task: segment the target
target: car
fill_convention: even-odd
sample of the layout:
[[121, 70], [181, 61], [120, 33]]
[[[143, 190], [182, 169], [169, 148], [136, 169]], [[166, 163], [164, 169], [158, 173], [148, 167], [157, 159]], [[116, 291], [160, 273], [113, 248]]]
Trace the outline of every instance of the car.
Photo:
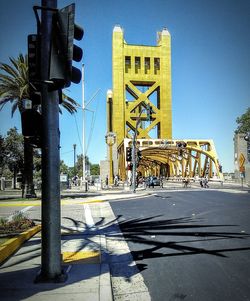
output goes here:
[[[162, 182], [159, 178], [154, 176], [153, 179], [153, 185], [156, 186], [162, 186]], [[145, 180], [146, 186], [148, 186], [149, 188], [150, 184], [149, 186], [150, 182], [150, 177], [146, 178], [146, 182]], [[152, 184], [151, 185], [152, 187]]]

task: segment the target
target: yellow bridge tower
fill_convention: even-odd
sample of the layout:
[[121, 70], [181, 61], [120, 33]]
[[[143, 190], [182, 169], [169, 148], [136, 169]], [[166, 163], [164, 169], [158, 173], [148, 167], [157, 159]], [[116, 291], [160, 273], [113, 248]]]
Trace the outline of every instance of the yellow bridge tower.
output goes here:
[[[113, 90], [112, 113], [113, 111], [112, 122], [113, 130], [117, 136], [117, 142], [118, 146], [122, 142], [124, 138], [131, 138], [135, 132], [137, 117], [141, 114], [140, 119], [141, 121], [138, 127], [137, 138], [172, 138], [172, 118], [171, 95], [171, 60], [170, 33], [165, 29], [158, 33], [158, 39], [157, 46], [152, 46], [130, 45], [125, 42], [121, 27], [115, 26], [113, 32]], [[146, 110], [147, 105], [151, 105], [153, 113], [151, 122], [147, 122]]]

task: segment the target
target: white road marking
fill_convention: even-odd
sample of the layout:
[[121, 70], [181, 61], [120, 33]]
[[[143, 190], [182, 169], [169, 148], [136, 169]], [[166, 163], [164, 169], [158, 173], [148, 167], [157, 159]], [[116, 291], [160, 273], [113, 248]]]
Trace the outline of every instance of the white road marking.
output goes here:
[[84, 204], [84, 208], [85, 216], [86, 225], [90, 228], [94, 229], [95, 228], [94, 225], [95, 225], [91, 212], [90, 208], [88, 204]]
[[33, 207], [35, 206], [28, 206], [24, 208], [23, 209], [18, 211], [19, 212], [16, 212], [8, 217], [8, 221], [12, 221], [13, 217], [19, 214], [19, 213], [23, 213], [27, 211]]

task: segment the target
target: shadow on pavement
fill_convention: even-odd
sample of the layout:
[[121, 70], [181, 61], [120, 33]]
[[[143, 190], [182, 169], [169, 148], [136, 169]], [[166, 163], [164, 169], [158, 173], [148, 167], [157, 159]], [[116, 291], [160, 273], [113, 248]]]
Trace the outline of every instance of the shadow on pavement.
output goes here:
[[[72, 223], [76, 230], [72, 232], [72, 227], [63, 227], [63, 230], [71, 231], [71, 234], [62, 237], [64, 241], [79, 240], [76, 251], [80, 251], [87, 246], [95, 247], [101, 249], [102, 253], [102, 263], [110, 264], [112, 277], [122, 277], [129, 283], [132, 277], [141, 271], [147, 269], [147, 264], [139, 262], [142, 260], [159, 257], [192, 255], [203, 254], [222, 257], [228, 257], [226, 253], [231, 252], [250, 250], [249, 234], [228, 230], [239, 226], [235, 225], [204, 224], [205, 220], [189, 217], [184, 217], [173, 219], [161, 219], [161, 216], [150, 216], [146, 218], [135, 218], [127, 220], [123, 220], [121, 215], [107, 223], [103, 216], [94, 226], [89, 227], [81, 221], [73, 219], [67, 216], [63, 217]], [[40, 292], [42, 293], [54, 290], [58, 287], [62, 288], [60, 292], [65, 295], [70, 293], [66, 288], [73, 285], [78, 285], [82, 282], [99, 276], [102, 271], [99, 264], [74, 264], [66, 282], [60, 284], [42, 283], [32, 285], [32, 290], [30, 288], [40, 268], [40, 264], [39, 259], [41, 255], [41, 239], [38, 237], [25, 243], [23, 247], [15, 255], [13, 259], [5, 263], [1, 269], [4, 269], [0, 274], [0, 283], [1, 293], [3, 297], [13, 295], [12, 300], [19, 300], [27, 298]], [[208, 242], [215, 241], [220, 242], [224, 240], [228, 240], [232, 242], [236, 240], [246, 240], [248, 245], [240, 247], [232, 243], [227, 244], [227, 247], [213, 248]], [[93, 238], [99, 235], [105, 235], [106, 239], [114, 242], [116, 249], [105, 248]], [[137, 244], [137, 250], [130, 253], [129, 249], [124, 249], [120, 252], [119, 247], [119, 243], [125, 241]], [[138, 265], [133, 265], [134, 259]], [[15, 283], [15, 289], [13, 292], [13, 283]]]

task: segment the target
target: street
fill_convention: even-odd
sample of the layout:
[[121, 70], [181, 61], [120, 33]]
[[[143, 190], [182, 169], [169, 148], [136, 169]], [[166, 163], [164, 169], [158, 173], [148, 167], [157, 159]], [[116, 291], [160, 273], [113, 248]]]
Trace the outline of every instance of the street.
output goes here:
[[153, 301], [192, 300], [202, 301], [209, 300], [217, 301], [226, 300], [250, 300], [250, 257], [249, 253], [250, 247], [250, 225], [249, 214], [250, 204], [249, 193], [242, 194], [213, 191], [207, 191], [171, 192], [163, 191], [149, 197], [111, 202], [111, 207], [118, 218], [120, 227], [132, 253], [134, 259], [143, 276]]

